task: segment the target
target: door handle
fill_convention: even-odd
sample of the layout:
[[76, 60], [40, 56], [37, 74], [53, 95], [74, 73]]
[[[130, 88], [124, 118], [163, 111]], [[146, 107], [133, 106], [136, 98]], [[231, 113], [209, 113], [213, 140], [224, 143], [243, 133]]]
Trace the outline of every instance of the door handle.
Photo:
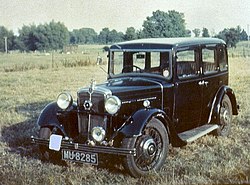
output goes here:
[[204, 85], [207, 87], [207, 86], [209, 82], [207, 81], [201, 80], [203, 81], [199, 81], [198, 84], [199, 85], [201, 86]]
[[198, 85], [202, 86], [203, 84], [204, 86], [205, 81], [204, 83], [204, 80], [200, 81], [199, 80]]

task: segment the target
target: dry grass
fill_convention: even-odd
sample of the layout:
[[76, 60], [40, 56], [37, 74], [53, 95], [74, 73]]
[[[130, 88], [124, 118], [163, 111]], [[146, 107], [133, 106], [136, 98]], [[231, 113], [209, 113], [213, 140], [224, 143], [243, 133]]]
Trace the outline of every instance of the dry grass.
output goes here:
[[76, 53], [67, 54], [53, 51], [54, 52], [46, 53], [37, 52], [27, 53], [22, 53], [14, 52], [10, 54], [6, 55], [7, 54], [0, 53], [0, 60], [1, 58], [0, 67], [0, 71], [8, 72], [12, 72], [25, 71], [36, 69], [43, 70], [51, 68], [72, 67], [78, 67], [94, 65], [96, 64], [98, 55], [102, 58], [103, 63], [106, 64], [107, 62], [107, 53], [103, 51], [103, 45], [88, 45], [84, 46], [79, 46], [79, 47]]
[[[68, 90], [75, 96], [78, 88], [88, 85], [91, 78], [95, 78], [99, 82], [105, 81], [106, 75], [98, 66], [87, 66], [71, 68], [57, 67], [59, 68], [49, 68], [42, 70], [36, 67], [25, 71], [14, 71], [10, 73], [0, 69], [0, 138], [0, 184], [4, 184], [8, 185], [15, 184], [92, 184], [187, 184], [250, 184], [250, 119], [250, 58], [230, 58], [230, 85], [234, 90], [241, 108], [238, 116], [233, 118], [233, 126], [231, 135], [227, 138], [218, 138], [208, 135], [182, 148], [171, 148], [166, 164], [159, 173], [152, 173], [146, 177], [135, 179], [126, 174], [121, 166], [115, 166], [109, 163], [107, 168], [98, 168], [86, 165], [69, 164], [66, 166], [43, 162], [38, 158], [40, 157], [36, 147], [30, 144], [29, 136], [37, 134], [38, 129], [35, 123], [40, 111], [48, 102], [53, 101], [62, 90]], [[7, 56], [0, 56], [0, 66], [16, 64], [14, 60], [18, 60], [18, 57], [12, 60], [13, 64], [8, 64], [8, 59], [1, 60]], [[40, 65], [42, 62], [36, 62]]]

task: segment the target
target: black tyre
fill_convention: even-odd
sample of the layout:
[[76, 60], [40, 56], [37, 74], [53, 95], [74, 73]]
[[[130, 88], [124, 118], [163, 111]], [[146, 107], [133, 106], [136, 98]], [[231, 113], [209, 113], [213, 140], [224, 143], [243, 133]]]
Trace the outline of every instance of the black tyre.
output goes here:
[[160, 169], [163, 165], [166, 159], [168, 153], [169, 147], [169, 139], [168, 134], [164, 125], [159, 119], [153, 118], [148, 123], [143, 131], [142, 135], [138, 137], [128, 138], [123, 138], [123, 148], [136, 148], [136, 156], [131, 155], [127, 155], [124, 159], [124, 167], [132, 176], [136, 177], [143, 176], [147, 175], [150, 171], [156, 171]]
[[221, 105], [219, 113], [219, 128], [214, 131], [214, 135], [219, 136], [228, 136], [230, 132], [232, 123], [232, 105], [230, 99], [227, 94], [225, 94], [221, 102]]
[[[39, 148], [42, 155], [42, 160], [49, 161], [56, 163], [57, 163], [61, 161], [60, 158], [60, 152], [53, 151], [48, 148], [48, 146], [40, 145]], [[47, 127], [41, 127], [39, 133], [39, 138], [44, 139], [49, 139], [52, 133], [52, 132], [51, 128]]]

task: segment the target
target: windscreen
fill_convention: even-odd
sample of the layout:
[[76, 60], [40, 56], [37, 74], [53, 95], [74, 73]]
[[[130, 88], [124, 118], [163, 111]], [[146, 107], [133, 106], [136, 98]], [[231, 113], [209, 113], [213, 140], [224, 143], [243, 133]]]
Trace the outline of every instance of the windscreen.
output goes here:
[[115, 75], [125, 73], [153, 73], [161, 75], [164, 75], [165, 77], [169, 77], [171, 72], [170, 69], [170, 57], [169, 51], [129, 51], [125, 52], [121, 51], [114, 51], [109, 54], [111, 54], [110, 58], [109, 69], [110, 75]]

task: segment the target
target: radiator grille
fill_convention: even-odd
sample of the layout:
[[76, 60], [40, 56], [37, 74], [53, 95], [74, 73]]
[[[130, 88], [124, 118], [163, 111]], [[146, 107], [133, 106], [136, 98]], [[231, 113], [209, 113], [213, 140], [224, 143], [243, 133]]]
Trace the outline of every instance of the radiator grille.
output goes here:
[[[91, 133], [88, 133], [88, 131], [91, 131], [93, 127], [99, 126], [105, 129], [106, 131], [107, 125], [107, 118], [106, 116], [92, 115], [79, 114], [79, 120], [78, 118], [79, 122], [79, 133], [85, 136], [86, 136]], [[88, 126], [90, 126], [89, 128], [88, 130]]]
[[[93, 93], [91, 97], [91, 101], [93, 105], [92, 109], [90, 109], [94, 112], [99, 113], [104, 113], [104, 95], [100, 93]], [[85, 92], [87, 93], [81, 93], [78, 98], [79, 107], [82, 109], [84, 109], [83, 105], [85, 101], [90, 100], [90, 96], [89, 93]]]
[[[107, 116], [104, 114], [105, 112], [104, 104], [107, 97], [112, 95], [112, 92], [108, 89], [102, 86], [94, 86], [93, 91], [90, 90], [90, 88], [84, 88], [79, 90], [78, 93], [78, 111], [79, 109], [78, 116], [78, 123], [79, 131], [80, 135], [87, 136], [88, 139], [91, 131], [94, 127], [99, 126], [106, 130], [107, 130]], [[85, 102], [90, 102], [91, 105], [92, 103], [92, 107], [86, 106], [87, 104], [84, 105]]]

